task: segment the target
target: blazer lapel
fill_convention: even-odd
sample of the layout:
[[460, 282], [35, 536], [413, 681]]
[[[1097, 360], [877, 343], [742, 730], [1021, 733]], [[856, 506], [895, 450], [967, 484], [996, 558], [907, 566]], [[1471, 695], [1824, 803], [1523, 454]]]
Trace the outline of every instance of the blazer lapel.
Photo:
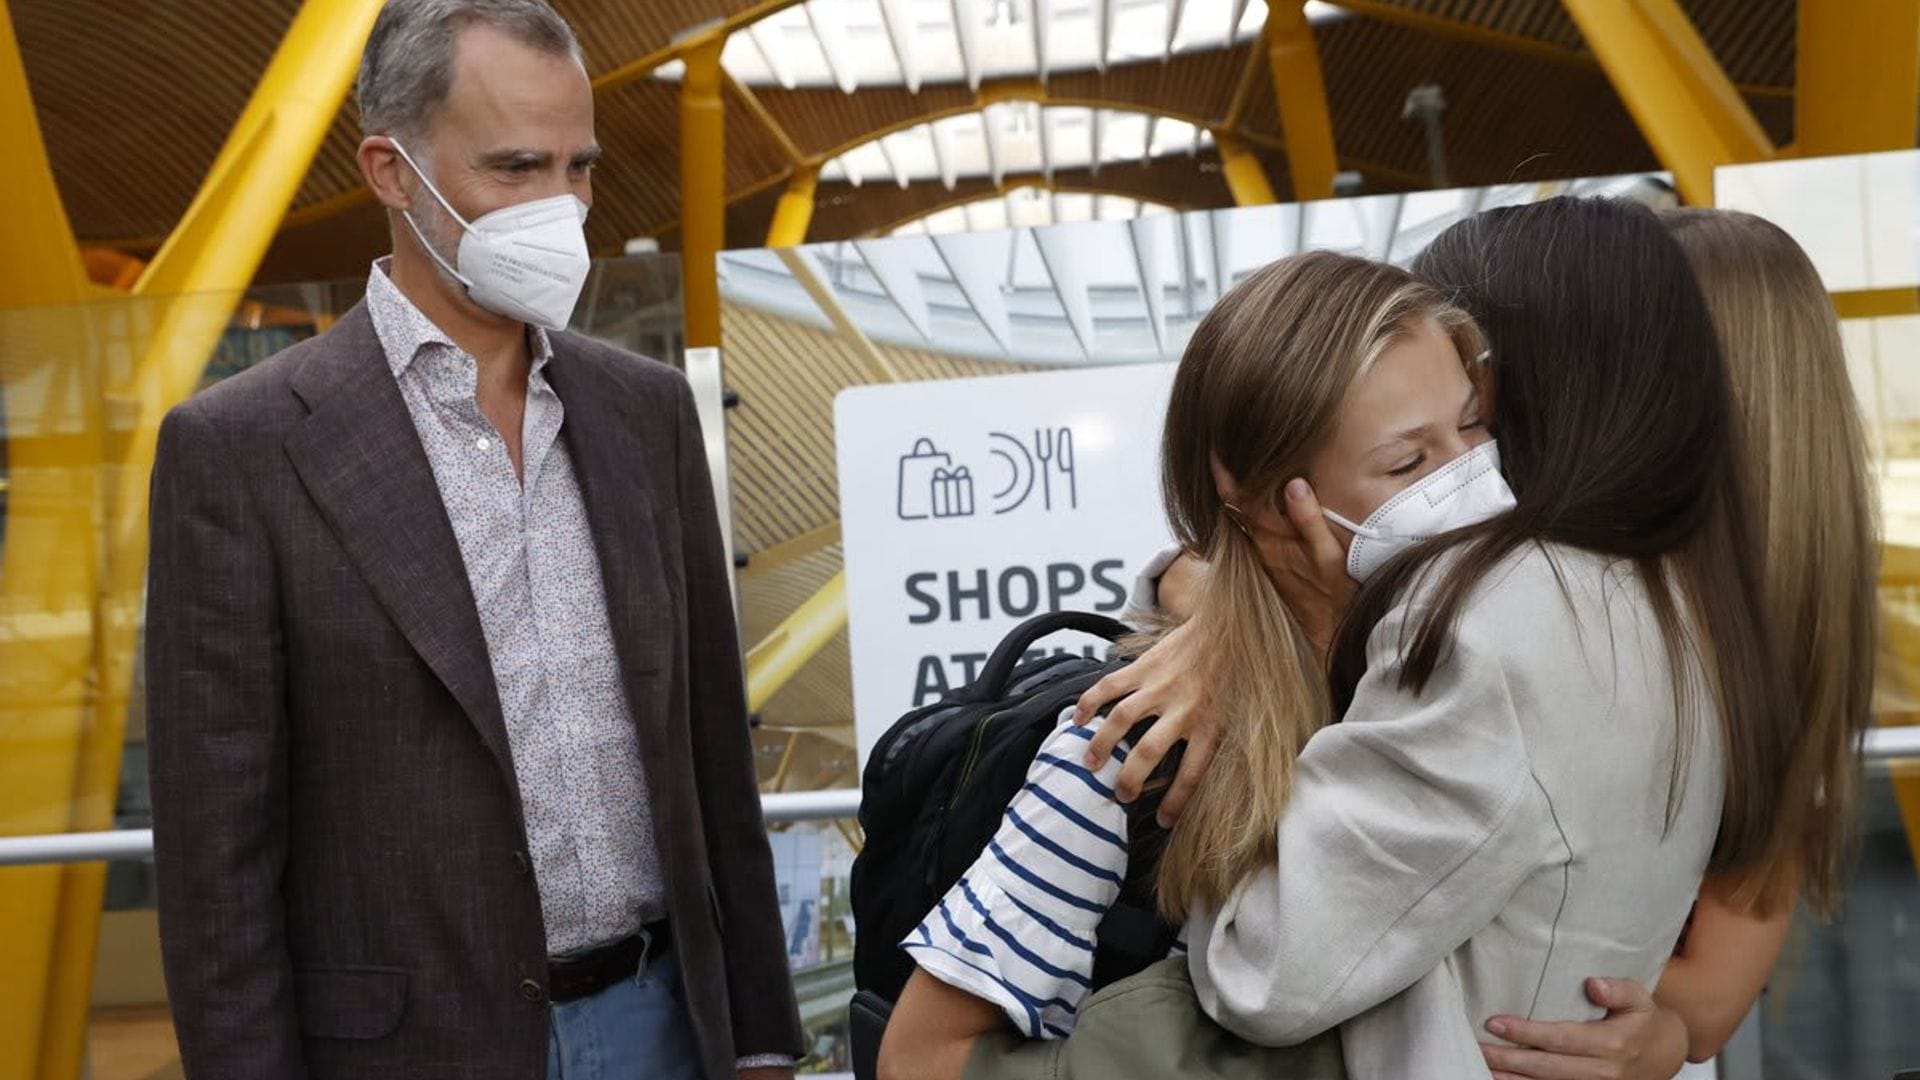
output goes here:
[[[675, 628], [682, 624], [661, 558], [660, 519], [656, 512], [652, 478], [670, 474], [670, 463], [650, 461], [635, 426], [650, 420], [633, 416], [616, 404], [629, 394], [597, 367], [598, 360], [581, 354], [562, 333], [553, 336], [554, 357], [545, 370], [547, 381], [562, 401], [564, 412], [562, 435], [580, 485], [601, 569], [609, 620], [625, 678], [625, 687], [638, 730], [643, 761], [652, 777], [670, 764], [659, 756], [666, 744], [666, 722], [655, 677], [673, 654]], [[658, 495], [671, 503], [670, 491]]]
[[459, 547], [418, 435], [363, 303], [348, 313], [328, 332], [329, 346], [293, 376], [292, 386], [313, 411], [284, 444], [287, 454], [326, 521], [400, 631], [464, 709], [516, 792], [517, 788], [505, 724], [483, 632]]

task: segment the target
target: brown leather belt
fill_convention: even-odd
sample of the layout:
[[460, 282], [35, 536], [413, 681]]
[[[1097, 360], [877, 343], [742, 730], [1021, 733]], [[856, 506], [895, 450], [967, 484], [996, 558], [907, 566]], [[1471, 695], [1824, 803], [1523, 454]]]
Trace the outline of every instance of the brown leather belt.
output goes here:
[[671, 946], [671, 931], [668, 921], [662, 920], [644, 927], [641, 933], [580, 955], [548, 961], [548, 997], [551, 1002], [558, 1004], [595, 996], [624, 979], [633, 977]]

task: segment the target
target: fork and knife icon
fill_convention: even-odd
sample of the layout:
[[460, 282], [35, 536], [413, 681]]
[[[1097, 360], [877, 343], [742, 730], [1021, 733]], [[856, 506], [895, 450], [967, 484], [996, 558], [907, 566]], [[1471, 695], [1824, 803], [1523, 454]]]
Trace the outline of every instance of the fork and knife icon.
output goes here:
[[1077, 482], [1074, 461], [1073, 434], [1071, 428], [1064, 427], [1056, 429], [1036, 429], [1034, 444], [1040, 466], [1038, 470], [1041, 477], [1044, 509], [1053, 510], [1053, 495], [1052, 488], [1053, 468], [1056, 464], [1065, 482], [1068, 509], [1077, 509]]

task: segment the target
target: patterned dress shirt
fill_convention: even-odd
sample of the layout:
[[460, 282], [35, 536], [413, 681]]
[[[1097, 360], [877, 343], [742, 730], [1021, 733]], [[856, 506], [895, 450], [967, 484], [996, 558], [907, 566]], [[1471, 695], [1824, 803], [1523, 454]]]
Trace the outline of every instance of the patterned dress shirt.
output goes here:
[[607, 612], [601, 571], [578, 481], [560, 435], [564, 407], [542, 374], [553, 353], [546, 332], [534, 327], [529, 340], [533, 355], [522, 433], [524, 483], [516, 474], [505, 444], [477, 404], [477, 361], [459, 348], [391, 283], [382, 261], [370, 275], [366, 297], [372, 322], [421, 440], [458, 542], [481, 621], [517, 774], [550, 955], [559, 956], [610, 944], [665, 916], [665, 890], [649, 796]]

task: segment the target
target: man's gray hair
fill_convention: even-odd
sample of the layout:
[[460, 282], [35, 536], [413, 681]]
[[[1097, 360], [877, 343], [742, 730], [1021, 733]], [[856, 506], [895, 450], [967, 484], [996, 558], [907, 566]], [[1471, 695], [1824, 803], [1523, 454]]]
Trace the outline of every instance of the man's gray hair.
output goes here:
[[546, 0], [389, 0], [375, 22], [363, 55], [355, 90], [364, 134], [391, 134], [417, 138], [424, 136], [433, 112], [444, 102], [451, 88], [456, 41], [460, 32], [471, 25], [487, 25], [534, 49], [581, 59], [580, 46], [571, 28]]

